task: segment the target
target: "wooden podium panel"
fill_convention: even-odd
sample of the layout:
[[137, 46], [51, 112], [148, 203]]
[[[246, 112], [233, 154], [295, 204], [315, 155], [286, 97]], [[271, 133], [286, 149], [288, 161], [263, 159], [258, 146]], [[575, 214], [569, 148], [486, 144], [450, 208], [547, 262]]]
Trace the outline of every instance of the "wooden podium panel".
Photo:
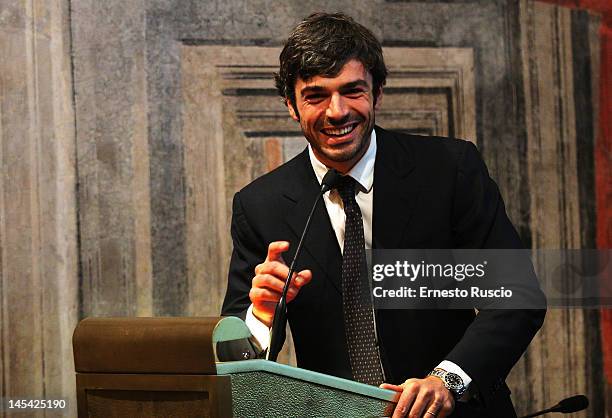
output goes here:
[[104, 418], [195, 417], [232, 417], [231, 380], [230, 376], [217, 376], [212, 339], [214, 330], [221, 318], [87, 318], [78, 325], [73, 337], [77, 390], [78, 417]]
[[79, 417], [154, 418], [171, 417], [232, 417], [231, 380], [230, 376], [182, 375], [136, 374], [111, 374], [77, 373], [77, 396]]

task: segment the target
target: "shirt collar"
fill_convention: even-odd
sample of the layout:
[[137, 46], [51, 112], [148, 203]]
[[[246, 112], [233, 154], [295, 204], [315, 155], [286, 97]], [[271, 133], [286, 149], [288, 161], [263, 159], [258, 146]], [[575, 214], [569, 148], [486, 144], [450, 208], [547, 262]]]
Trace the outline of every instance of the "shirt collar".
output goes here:
[[[347, 174], [354, 178], [361, 187], [368, 194], [373, 185], [373, 181], [374, 167], [377, 147], [375, 130], [373, 128], [370, 139], [370, 143], [366, 152], [362, 157], [352, 168]], [[318, 181], [321, 185], [322, 180], [328, 169], [325, 165], [318, 160], [315, 155], [310, 144], [309, 143], [308, 149], [310, 160], [312, 166]]]

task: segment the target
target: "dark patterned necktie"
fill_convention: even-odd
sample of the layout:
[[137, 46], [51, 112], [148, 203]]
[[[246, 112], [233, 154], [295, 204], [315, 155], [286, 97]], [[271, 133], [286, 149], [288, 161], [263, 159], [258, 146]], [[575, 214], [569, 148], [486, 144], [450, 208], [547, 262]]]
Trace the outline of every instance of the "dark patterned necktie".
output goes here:
[[356, 182], [351, 176], [345, 176], [337, 189], [342, 199], [346, 216], [343, 257], [342, 262], [342, 287], [344, 320], [351, 367], [354, 379], [359, 382], [374, 385], [380, 385], [383, 381], [383, 373], [381, 367], [380, 355], [377, 347], [373, 309], [368, 282], [365, 252], [365, 243], [361, 211], [355, 199], [355, 188]]

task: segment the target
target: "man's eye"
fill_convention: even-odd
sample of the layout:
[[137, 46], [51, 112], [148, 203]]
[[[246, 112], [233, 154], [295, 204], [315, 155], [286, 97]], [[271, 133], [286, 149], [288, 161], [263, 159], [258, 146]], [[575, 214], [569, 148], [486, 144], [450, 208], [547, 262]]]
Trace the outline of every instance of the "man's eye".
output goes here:
[[310, 102], [316, 102], [320, 101], [324, 99], [324, 96], [322, 95], [309, 95], [305, 97], [306, 100]]
[[359, 89], [351, 89], [353, 90], [348, 90], [345, 94], [346, 96], [351, 97], [359, 97], [362, 93], [363, 95], [364, 91]]

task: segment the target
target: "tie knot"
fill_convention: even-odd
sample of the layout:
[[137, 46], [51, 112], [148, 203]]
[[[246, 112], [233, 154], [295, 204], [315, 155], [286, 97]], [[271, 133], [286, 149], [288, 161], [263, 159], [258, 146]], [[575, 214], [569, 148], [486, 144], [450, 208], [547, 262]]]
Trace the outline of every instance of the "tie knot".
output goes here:
[[343, 176], [339, 183], [337, 187], [339, 195], [342, 199], [345, 206], [346, 207], [348, 203], [354, 201], [355, 197], [355, 189], [356, 183], [355, 179], [350, 176]]

